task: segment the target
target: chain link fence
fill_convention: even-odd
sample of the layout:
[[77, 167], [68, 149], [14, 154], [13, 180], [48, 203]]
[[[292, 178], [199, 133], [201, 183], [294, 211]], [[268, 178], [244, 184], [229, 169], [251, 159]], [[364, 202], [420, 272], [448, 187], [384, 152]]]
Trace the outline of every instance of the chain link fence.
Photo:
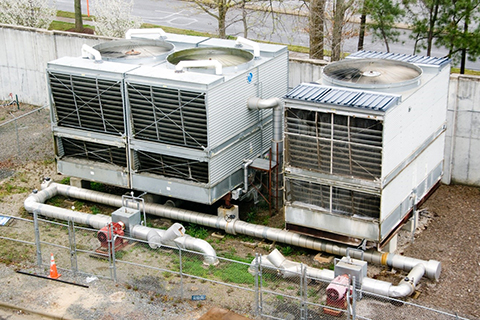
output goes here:
[[313, 320], [320, 319], [467, 319], [448, 313], [357, 289], [355, 278], [342, 281], [329, 281], [308, 275], [308, 267], [302, 264], [296, 269], [277, 268], [261, 262], [267, 258], [260, 255], [241, 261], [219, 256], [215, 258], [202, 253], [186, 250], [179, 247], [162, 246], [153, 250], [147, 242], [123, 236], [115, 235], [109, 239], [107, 245], [102, 246], [98, 239], [98, 230], [75, 225], [71, 222], [62, 223], [41, 219], [34, 214], [34, 220], [16, 217], [2, 216], [10, 221], [4, 224], [0, 238], [0, 248], [11, 248], [7, 242], [16, 242], [14, 251], [7, 249], [2, 254], [4, 259], [41, 269], [47, 275], [50, 265], [50, 254], [54, 254], [58, 270], [64, 279], [87, 285], [93, 279], [100, 278], [113, 280], [132, 290], [142, 290], [152, 296], [166, 302], [178, 299], [196, 300], [200, 303], [205, 302], [259, 319]]
[[7, 105], [0, 105], [0, 180], [4, 174], [8, 176], [9, 168], [32, 161], [44, 161], [53, 159], [53, 141], [51, 131], [49, 111], [47, 107], [34, 107], [26, 105]]

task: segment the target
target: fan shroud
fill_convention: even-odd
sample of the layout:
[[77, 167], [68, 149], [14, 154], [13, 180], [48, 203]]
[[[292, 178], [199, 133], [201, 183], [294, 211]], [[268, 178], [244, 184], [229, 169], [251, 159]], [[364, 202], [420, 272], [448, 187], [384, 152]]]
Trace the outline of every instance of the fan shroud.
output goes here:
[[362, 89], [377, 89], [400, 88], [415, 86], [419, 85], [423, 71], [418, 66], [402, 61], [379, 59], [353, 59], [349, 60], [344, 60], [332, 63], [326, 66], [323, 70], [323, 81], [327, 84]]

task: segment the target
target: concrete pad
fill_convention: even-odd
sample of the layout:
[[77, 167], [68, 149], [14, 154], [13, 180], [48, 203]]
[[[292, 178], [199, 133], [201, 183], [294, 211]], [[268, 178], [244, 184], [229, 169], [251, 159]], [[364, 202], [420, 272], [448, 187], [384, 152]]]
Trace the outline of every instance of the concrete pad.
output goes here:
[[199, 320], [244, 320], [249, 319], [245, 317], [228, 310], [215, 307], [212, 307], [208, 312], [198, 319]]

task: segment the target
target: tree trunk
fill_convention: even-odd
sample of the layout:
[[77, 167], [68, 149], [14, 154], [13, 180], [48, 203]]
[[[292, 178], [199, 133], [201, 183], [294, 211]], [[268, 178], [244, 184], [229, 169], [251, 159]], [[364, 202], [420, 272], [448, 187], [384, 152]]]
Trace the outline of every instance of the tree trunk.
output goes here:
[[333, 26], [332, 35], [332, 50], [331, 61], [336, 61], [340, 60], [341, 56], [342, 29], [343, 20], [344, 16], [344, 0], [337, 0], [335, 6]]
[[79, 32], [83, 31], [84, 28], [83, 23], [81, 5], [81, 0], [75, 0], [74, 4], [75, 16], [75, 30]]
[[[461, 59], [460, 70], [460, 74], [465, 74], [465, 69], [466, 61], [467, 49], [464, 47], [468, 45], [464, 42], [463, 43], [463, 47], [461, 50]], [[470, 12], [468, 12], [465, 18], [464, 27], [463, 33], [465, 37], [468, 33], [469, 24]]]
[[365, 34], [366, 26], [366, 5], [365, 0], [364, 1], [362, 7], [362, 11], [360, 19], [360, 23], [359, 34], [357, 49], [359, 51], [363, 50]]
[[324, 28], [325, 0], [310, 0], [310, 14], [309, 29], [310, 45], [309, 54], [311, 59], [324, 59]]
[[226, 37], [226, 14], [227, 8], [224, 0], [220, 0], [219, 2], [218, 0], [218, 21], [219, 37], [223, 39], [227, 38]]

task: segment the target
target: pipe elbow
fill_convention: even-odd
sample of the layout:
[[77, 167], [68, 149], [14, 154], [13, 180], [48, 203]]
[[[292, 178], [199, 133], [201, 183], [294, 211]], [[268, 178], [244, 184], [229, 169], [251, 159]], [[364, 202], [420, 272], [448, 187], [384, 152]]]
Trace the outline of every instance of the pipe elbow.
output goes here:
[[175, 239], [174, 241], [179, 247], [190, 250], [195, 251], [203, 252], [204, 264], [209, 265], [217, 265], [219, 262], [215, 251], [209, 243], [204, 240], [192, 237], [188, 235], [183, 236], [185, 237], [180, 237]]
[[409, 296], [414, 292], [415, 288], [414, 284], [408, 281], [402, 280], [401, 283], [396, 286], [390, 286], [388, 294], [389, 297], [396, 298], [400, 298]]
[[269, 108], [274, 109], [280, 109], [282, 108], [284, 103], [282, 99], [276, 97], [265, 99], [264, 99], [257, 97], [252, 97], [247, 100], [247, 107], [252, 110], [269, 109]]

